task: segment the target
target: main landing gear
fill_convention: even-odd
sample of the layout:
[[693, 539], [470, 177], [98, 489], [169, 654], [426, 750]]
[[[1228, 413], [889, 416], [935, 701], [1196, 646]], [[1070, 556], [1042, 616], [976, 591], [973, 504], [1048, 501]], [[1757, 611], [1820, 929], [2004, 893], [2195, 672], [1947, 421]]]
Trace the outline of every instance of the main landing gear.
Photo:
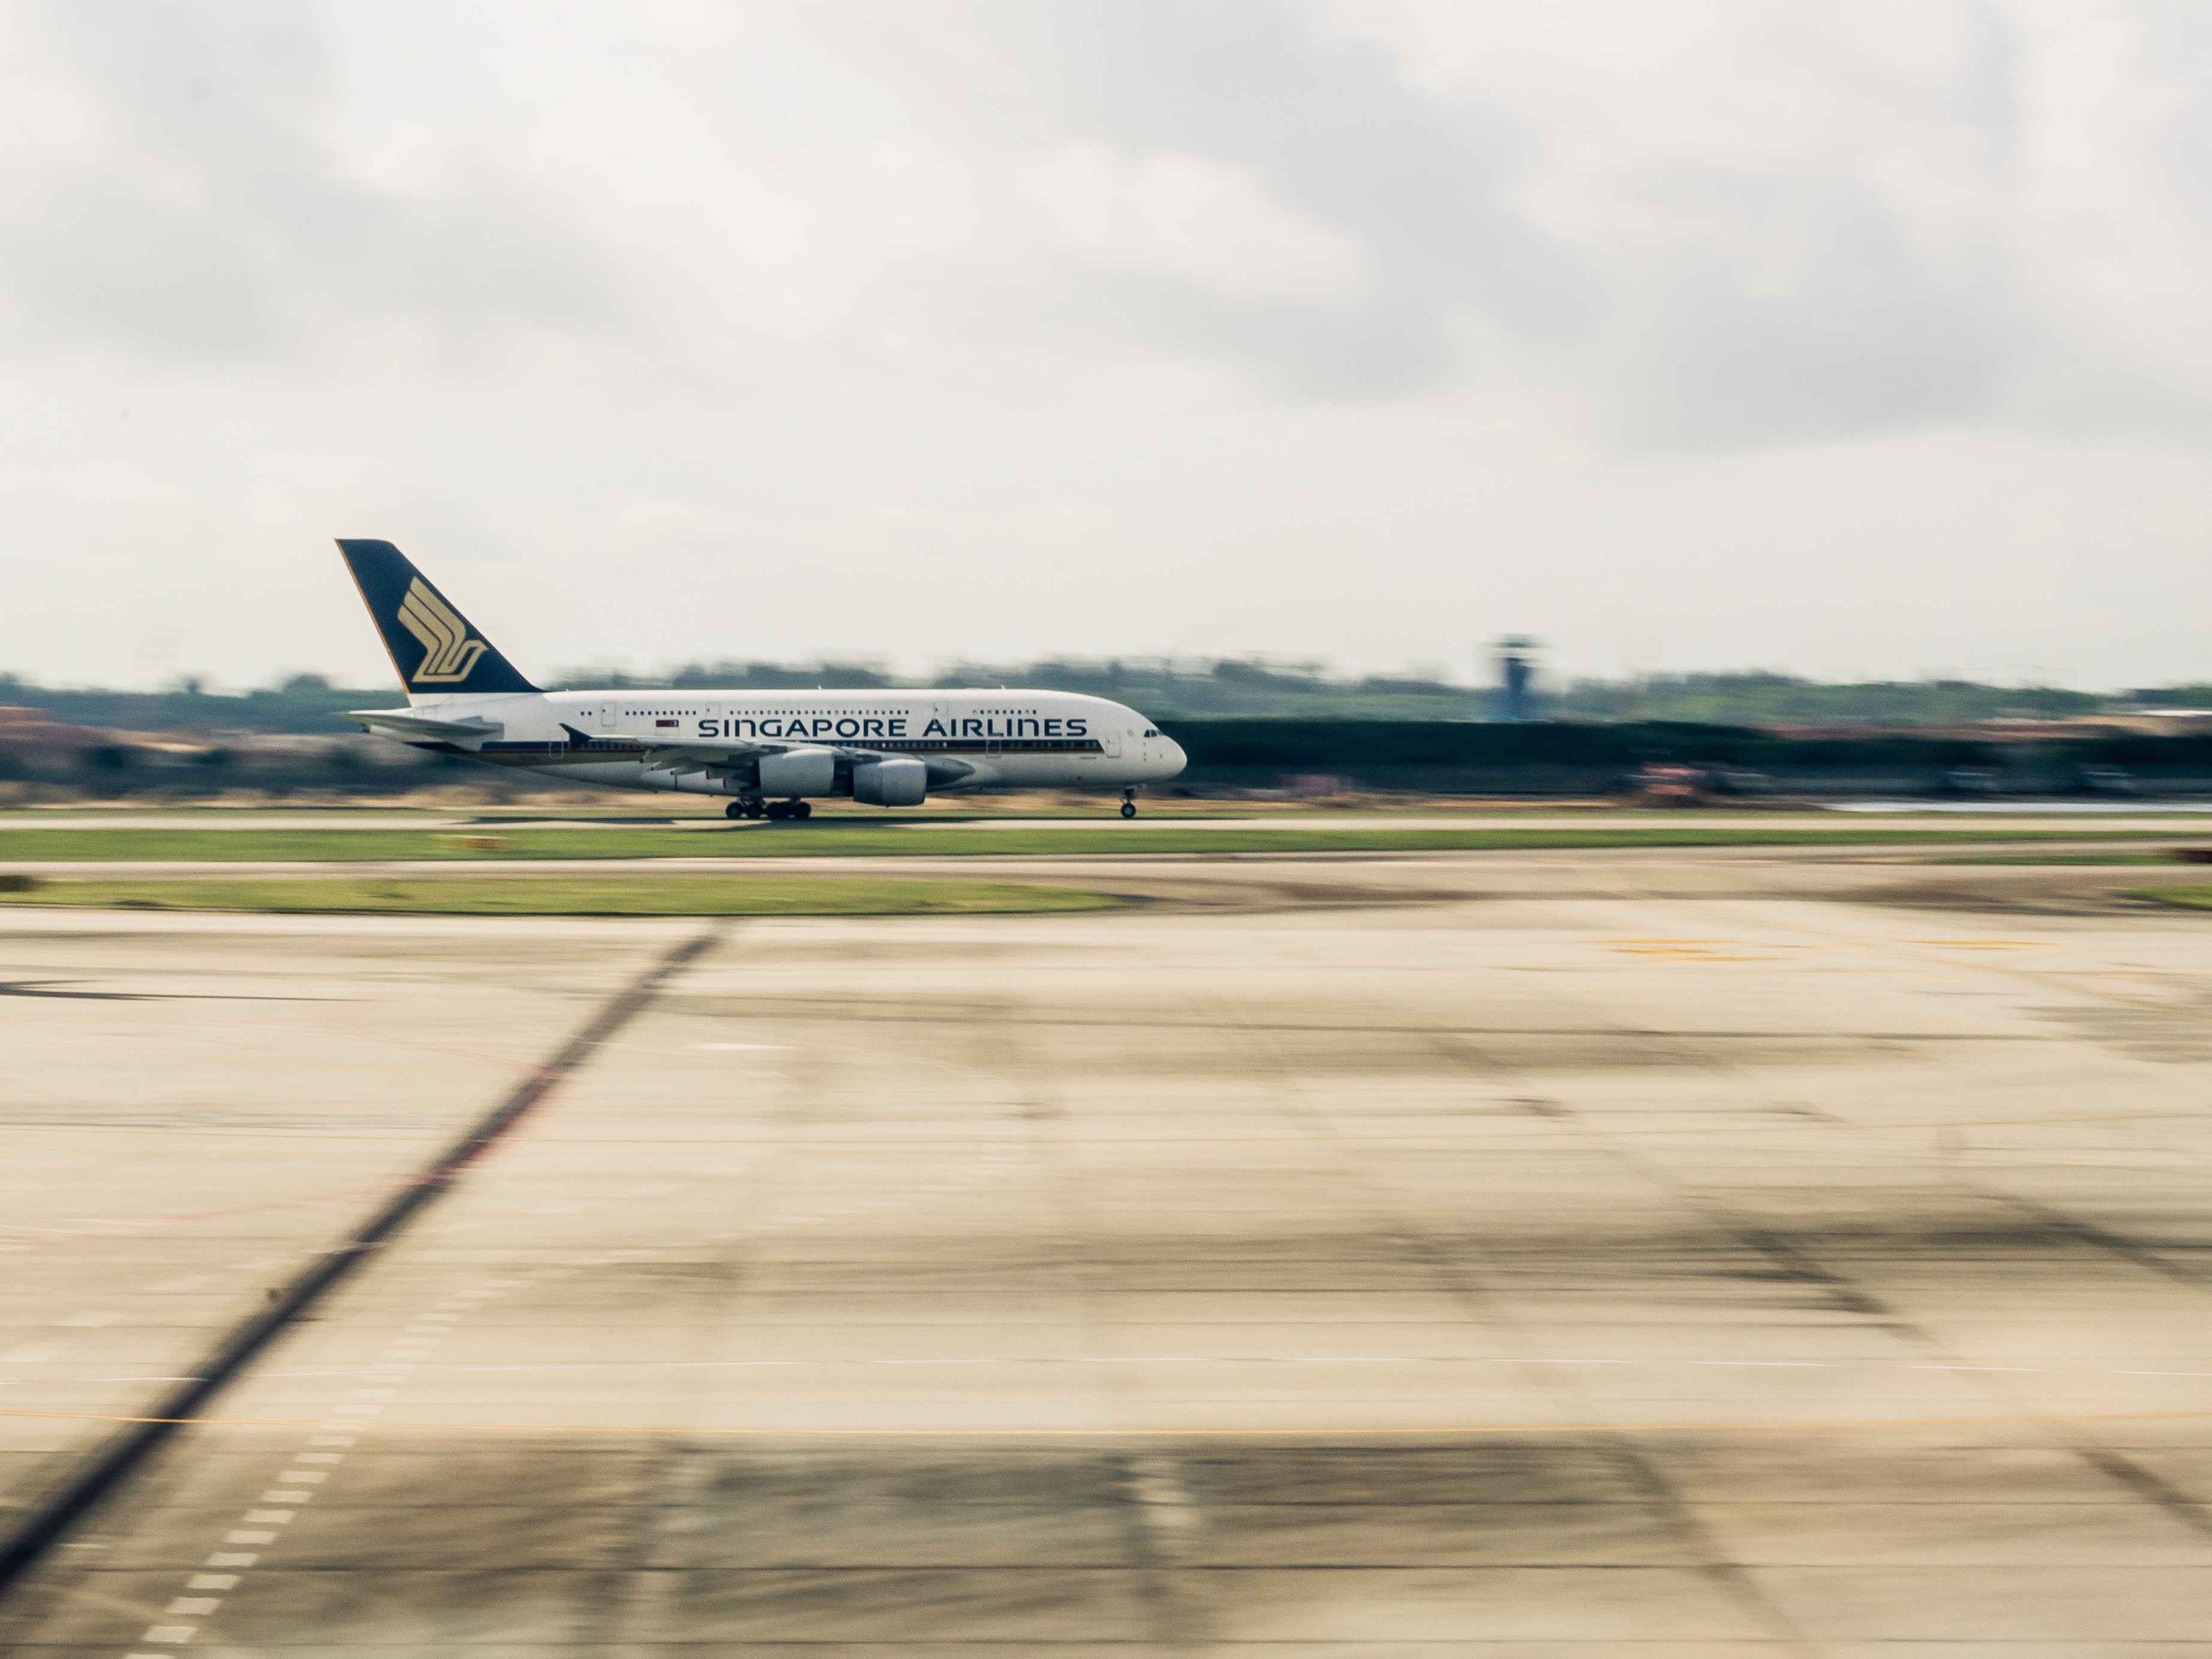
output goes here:
[[769, 802], [758, 796], [738, 796], [726, 805], [726, 816], [733, 818], [766, 818], [769, 820], [805, 819], [811, 816], [811, 804], [802, 799]]
[[1124, 789], [1119, 814], [1126, 819], [1137, 816], [1137, 806], [1135, 801], [1135, 793], [1133, 787]]
[[764, 817], [769, 820], [805, 819], [811, 817], [811, 804], [797, 798], [787, 801], [767, 801], [758, 796], [738, 796], [726, 805], [726, 816], [733, 818], [757, 819]]

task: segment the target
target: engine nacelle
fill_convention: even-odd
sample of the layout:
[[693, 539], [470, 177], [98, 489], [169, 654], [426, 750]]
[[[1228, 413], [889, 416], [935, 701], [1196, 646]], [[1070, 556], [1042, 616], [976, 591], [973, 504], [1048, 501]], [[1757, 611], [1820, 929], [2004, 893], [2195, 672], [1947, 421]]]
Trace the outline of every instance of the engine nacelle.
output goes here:
[[802, 746], [780, 753], [762, 755], [758, 762], [761, 793], [765, 796], [784, 797], [828, 796], [833, 792], [836, 759], [831, 750]]
[[852, 771], [853, 794], [855, 802], [889, 807], [920, 805], [926, 799], [928, 785], [927, 768], [921, 760], [896, 756], [881, 761], [856, 763]]

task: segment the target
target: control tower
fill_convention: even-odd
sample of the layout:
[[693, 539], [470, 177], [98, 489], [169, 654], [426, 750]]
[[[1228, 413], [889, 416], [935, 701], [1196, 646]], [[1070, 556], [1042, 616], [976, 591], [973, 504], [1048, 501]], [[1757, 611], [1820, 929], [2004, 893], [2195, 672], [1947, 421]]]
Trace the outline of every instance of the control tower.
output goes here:
[[1498, 672], [1495, 718], [1510, 722], [1528, 721], [1535, 718], [1533, 682], [1535, 668], [1534, 653], [1540, 641], [1529, 636], [1508, 635], [1498, 638], [1494, 647]]

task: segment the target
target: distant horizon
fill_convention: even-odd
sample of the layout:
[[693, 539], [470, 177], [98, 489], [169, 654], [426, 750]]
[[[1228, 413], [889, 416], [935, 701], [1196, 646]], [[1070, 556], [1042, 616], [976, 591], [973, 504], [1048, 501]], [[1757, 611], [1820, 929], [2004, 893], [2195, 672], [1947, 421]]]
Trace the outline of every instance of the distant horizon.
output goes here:
[[[738, 680], [750, 669], [799, 678], [826, 672], [898, 690], [995, 685], [1010, 675], [1054, 668], [1097, 672], [1116, 666], [1136, 674], [1156, 673], [1193, 681], [1211, 678], [1218, 665], [1258, 670], [1269, 678], [1346, 689], [1366, 685], [1419, 687], [1475, 697], [1496, 691], [1498, 681], [1455, 678], [1427, 664], [1395, 670], [1363, 671], [1310, 658], [1261, 654], [1167, 656], [1133, 653], [1045, 655], [1024, 663], [988, 664], [954, 657], [933, 670], [909, 671], [882, 659], [738, 658], [672, 664], [650, 671], [607, 664], [580, 665], [537, 677], [545, 689], [660, 689], [688, 682], [684, 689], [718, 689], [699, 674], [728, 670]], [[1839, 679], [1765, 666], [1654, 671], [1633, 675], [1559, 674], [1537, 664], [1534, 695], [1541, 701], [1577, 690], [1771, 684], [1826, 690], [1954, 687], [1995, 693], [2052, 693], [2103, 698], [2200, 689], [2212, 697], [2212, 677], [2110, 686], [2072, 686], [2047, 681], [1989, 679], [1940, 672], [1886, 678]], [[233, 699], [279, 692], [298, 683], [356, 691], [399, 687], [390, 672], [349, 679], [335, 672], [296, 668], [249, 685], [188, 673], [156, 684], [51, 679], [0, 666], [0, 702], [9, 685], [46, 691], [144, 696], [185, 694]]]

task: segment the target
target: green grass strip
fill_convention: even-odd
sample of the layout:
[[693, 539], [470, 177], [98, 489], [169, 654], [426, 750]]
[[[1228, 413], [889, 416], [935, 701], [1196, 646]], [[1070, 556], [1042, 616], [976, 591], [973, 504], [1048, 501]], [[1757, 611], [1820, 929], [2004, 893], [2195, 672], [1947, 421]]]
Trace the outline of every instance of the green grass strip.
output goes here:
[[0, 903], [30, 906], [318, 914], [617, 916], [889, 915], [1070, 911], [1115, 908], [1125, 902], [1109, 895], [1064, 888], [983, 882], [824, 878], [736, 875], [233, 878], [43, 881], [26, 891], [0, 891]]
[[[812, 823], [687, 830], [661, 828], [499, 830], [466, 835], [434, 830], [283, 829], [230, 830], [175, 829], [0, 830], [0, 862], [320, 862], [621, 859], [670, 857], [961, 856], [1365, 853], [1777, 846], [1956, 845], [1960, 835], [1922, 829], [1838, 829], [1639, 826], [1589, 830], [1442, 829], [1207, 829], [1111, 825], [1074, 830], [909, 829], [817, 820]], [[2015, 842], [2175, 838], [2173, 832], [1975, 830], [1975, 841]]]
[[2212, 909], [2212, 885], [2197, 885], [2137, 890], [2130, 896], [2185, 908]]

